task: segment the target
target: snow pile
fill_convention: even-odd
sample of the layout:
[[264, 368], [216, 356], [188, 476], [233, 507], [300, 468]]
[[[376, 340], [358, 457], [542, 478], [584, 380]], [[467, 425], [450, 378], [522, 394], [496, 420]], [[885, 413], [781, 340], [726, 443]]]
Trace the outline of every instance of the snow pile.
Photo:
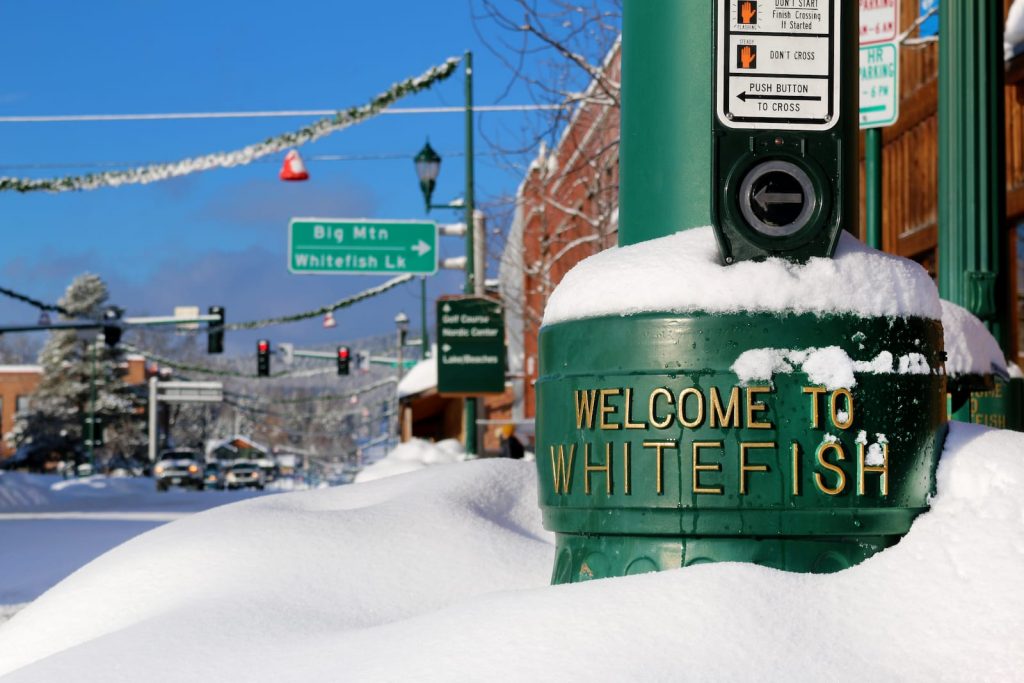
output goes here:
[[547, 325], [572, 320], [612, 315], [632, 315], [651, 311], [683, 314], [688, 313], [787, 312], [820, 314], [845, 313], [866, 316], [915, 316], [938, 320], [942, 318], [937, 291], [927, 272], [914, 262], [869, 248], [844, 231], [834, 259], [814, 258], [803, 264], [794, 264], [780, 258], [722, 266], [712, 227], [682, 231], [673, 235], [629, 246], [605, 250], [577, 264], [564, 278], [549, 299], [543, 323]]
[[944, 345], [947, 356], [946, 369], [948, 375], [954, 377], [967, 374], [982, 375], [994, 373], [1004, 377], [1009, 375], [1006, 361], [997, 341], [980, 320], [961, 306], [942, 300], [942, 321], [944, 333]]
[[437, 348], [435, 344], [429, 359], [422, 360], [415, 365], [404, 375], [397, 388], [398, 397], [402, 398], [421, 393], [437, 386]]
[[771, 380], [775, 374], [785, 374], [801, 371], [808, 375], [809, 380], [830, 390], [856, 387], [855, 373], [886, 374], [928, 374], [932, 372], [925, 356], [916, 352], [900, 356], [895, 364], [893, 354], [885, 350], [870, 361], [854, 361], [841, 347], [833, 346], [824, 348], [813, 348], [802, 350], [765, 348], [748, 350], [740, 355], [731, 368], [743, 385], [759, 380]]
[[550, 537], [540, 527], [534, 471], [528, 464], [498, 459], [437, 468], [367, 484], [250, 501], [187, 518], [129, 542], [86, 567], [0, 627], [0, 672], [6, 681], [108, 681], [593, 680], [1015, 680], [1023, 666], [1024, 589], [1019, 581], [1024, 565], [1024, 435], [952, 423], [931, 512], [919, 518], [908, 536], [897, 546], [852, 569], [833, 575], [800, 575], [743, 564], [704, 564], [682, 570], [560, 587], [547, 586], [553, 555]]
[[401, 444], [382, 459], [362, 469], [355, 478], [354, 483], [362, 483], [418, 470], [429, 466], [459, 462], [465, 460], [466, 456], [461, 443], [453, 439], [444, 440], [435, 444], [419, 439], [413, 439], [408, 442]]

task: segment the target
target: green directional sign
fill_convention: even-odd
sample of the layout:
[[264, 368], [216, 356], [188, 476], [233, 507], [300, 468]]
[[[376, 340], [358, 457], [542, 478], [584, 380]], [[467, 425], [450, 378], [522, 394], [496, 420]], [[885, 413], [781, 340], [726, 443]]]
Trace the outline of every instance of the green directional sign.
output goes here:
[[475, 297], [443, 297], [437, 303], [438, 348], [438, 392], [442, 394], [474, 395], [504, 392], [507, 354], [505, 336], [504, 314], [501, 304], [490, 299]]
[[412, 221], [294, 218], [289, 225], [288, 271], [298, 274], [434, 274], [437, 270], [437, 228], [434, 222]]

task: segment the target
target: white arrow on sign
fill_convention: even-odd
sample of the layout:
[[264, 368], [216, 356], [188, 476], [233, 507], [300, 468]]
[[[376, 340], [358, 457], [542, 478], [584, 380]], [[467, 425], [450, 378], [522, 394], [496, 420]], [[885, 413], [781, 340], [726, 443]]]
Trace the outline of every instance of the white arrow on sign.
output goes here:
[[442, 310], [445, 314], [451, 312], [451, 308], [449, 304], [446, 303], [443, 307]]
[[449, 346], [451, 345], [445, 344], [442, 346], [442, 350], [446, 353], [451, 351], [452, 347]]
[[416, 253], [421, 257], [432, 250], [431, 246], [421, 239], [415, 244], [409, 248]]

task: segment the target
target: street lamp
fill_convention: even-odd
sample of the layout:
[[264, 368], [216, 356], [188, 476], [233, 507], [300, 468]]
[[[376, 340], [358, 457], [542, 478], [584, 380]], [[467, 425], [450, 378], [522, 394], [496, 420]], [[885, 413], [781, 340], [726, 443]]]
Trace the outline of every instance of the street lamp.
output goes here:
[[439, 174], [442, 159], [431, 146], [428, 141], [423, 148], [413, 159], [428, 213], [430, 210], [432, 197]]

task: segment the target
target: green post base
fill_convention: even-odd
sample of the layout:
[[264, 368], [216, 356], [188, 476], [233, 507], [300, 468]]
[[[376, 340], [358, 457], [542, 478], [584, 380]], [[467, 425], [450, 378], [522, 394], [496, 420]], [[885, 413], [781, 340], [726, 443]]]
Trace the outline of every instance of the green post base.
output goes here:
[[[558, 550], [553, 582], [560, 583], [676, 568], [703, 562], [744, 561], [797, 572], [830, 572], [846, 568], [897, 542], [926, 508], [946, 427], [946, 383], [942, 368], [942, 331], [938, 322], [918, 319], [799, 315], [690, 315], [648, 314], [560, 323], [541, 329], [538, 391], [537, 460], [545, 527], [557, 533]], [[888, 352], [895, 370], [908, 358], [936, 369], [925, 374], [857, 373], [851, 388], [828, 390], [797, 370], [743, 385], [731, 368], [743, 352], [761, 349], [822, 349], [837, 346], [855, 361], [871, 361]]]

